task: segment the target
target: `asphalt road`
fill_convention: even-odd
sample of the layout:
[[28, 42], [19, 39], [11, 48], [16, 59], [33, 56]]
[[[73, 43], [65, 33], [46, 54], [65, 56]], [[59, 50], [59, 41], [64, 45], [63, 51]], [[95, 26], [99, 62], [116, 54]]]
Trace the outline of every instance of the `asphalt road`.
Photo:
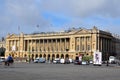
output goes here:
[[110, 66], [108, 67], [104, 65], [100, 66], [86, 65], [82, 65], [66, 64], [41, 64], [29, 63], [31, 64], [27, 63], [15, 63], [15, 64], [9, 67], [6, 67], [2, 65], [0, 65], [0, 80], [120, 80], [120, 67], [115, 65]]

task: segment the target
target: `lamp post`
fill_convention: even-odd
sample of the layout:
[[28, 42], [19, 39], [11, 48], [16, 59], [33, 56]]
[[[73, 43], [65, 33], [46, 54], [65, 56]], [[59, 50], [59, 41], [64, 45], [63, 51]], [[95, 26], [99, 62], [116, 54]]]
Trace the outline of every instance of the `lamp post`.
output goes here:
[[109, 57], [108, 53], [106, 54], [107, 62], [106, 66], [109, 66], [108, 58], [109, 60], [108, 56]]

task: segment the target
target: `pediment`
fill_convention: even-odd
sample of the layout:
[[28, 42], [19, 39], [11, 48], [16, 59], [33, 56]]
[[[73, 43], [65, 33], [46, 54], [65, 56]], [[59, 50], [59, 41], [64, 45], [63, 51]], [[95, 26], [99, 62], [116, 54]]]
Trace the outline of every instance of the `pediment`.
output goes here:
[[87, 34], [92, 32], [89, 30], [83, 29], [81, 29], [74, 33], [75, 34]]
[[18, 37], [14, 34], [10, 34], [12, 35], [7, 36], [7, 38], [13, 38]]

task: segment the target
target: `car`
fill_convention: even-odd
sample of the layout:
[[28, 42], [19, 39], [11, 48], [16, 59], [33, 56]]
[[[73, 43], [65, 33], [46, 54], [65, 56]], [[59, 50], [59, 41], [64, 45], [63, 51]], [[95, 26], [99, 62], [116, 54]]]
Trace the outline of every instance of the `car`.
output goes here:
[[54, 65], [55, 64], [59, 64], [60, 63], [60, 59], [59, 58], [55, 58], [57, 59], [53, 60]]
[[120, 65], [120, 60], [119, 59], [115, 59], [115, 63], [119, 65]]
[[34, 63], [38, 63], [39, 62], [39, 58], [36, 58], [34, 61]]
[[83, 63], [81, 61], [77, 60], [75, 60], [74, 63], [74, 65], [81, 65]]
[[107, 61], [102, 61], [102, 64], [107, 64]]
[[93, 61], [91, 60], [88, 62], [91, 64], [93, 64]]
[[73, 63], [73, 59], [69, 59], [70, 63]]
[[0, 57], [0, 62], [5, 62], [5, 57]]
[[112, 56], [110, 56], [109, 59], [109, 63], [114, 64], [115, 64], [116, 57]]
[[60, 63], [63, 64], [65, 63], [65, 60], [64, 59], [60, 59]]
[[45, 63], [46, 59], [45, 61], [45, 58], [36, 58], [34, 61], [34, 63]]
[[82, 65], [89, 65], [89, 62], [87, 61], [82, 61]]
[[45, 61], [45, 58], [39, 58], [38, 63], [45, 63], [46, 59]]
[[65, 62], [65, 64], [70, 64], [70, 60], [68, 59], [66, 59]]

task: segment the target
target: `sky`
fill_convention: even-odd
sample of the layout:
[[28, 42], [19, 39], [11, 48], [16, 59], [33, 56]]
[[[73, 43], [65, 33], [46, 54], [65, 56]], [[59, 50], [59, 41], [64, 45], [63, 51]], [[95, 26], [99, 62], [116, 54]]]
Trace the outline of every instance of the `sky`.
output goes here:
[[92, 26], [96, 26], [98, 29], [111, 32], [112, 33], [120, 35], [120, 0], [0, 0], [0, 37], [5, 37], [8, 33], [13, 34], [18, 34], [21, 32], [25, 33], [26, 34], [30, 34], [36, 32], [49, 32], [54, 31], [54, 32], [58, 31], [62, 31], [66, 30], [70, 28], [85, 28], [90, 29], [94, 27]]

